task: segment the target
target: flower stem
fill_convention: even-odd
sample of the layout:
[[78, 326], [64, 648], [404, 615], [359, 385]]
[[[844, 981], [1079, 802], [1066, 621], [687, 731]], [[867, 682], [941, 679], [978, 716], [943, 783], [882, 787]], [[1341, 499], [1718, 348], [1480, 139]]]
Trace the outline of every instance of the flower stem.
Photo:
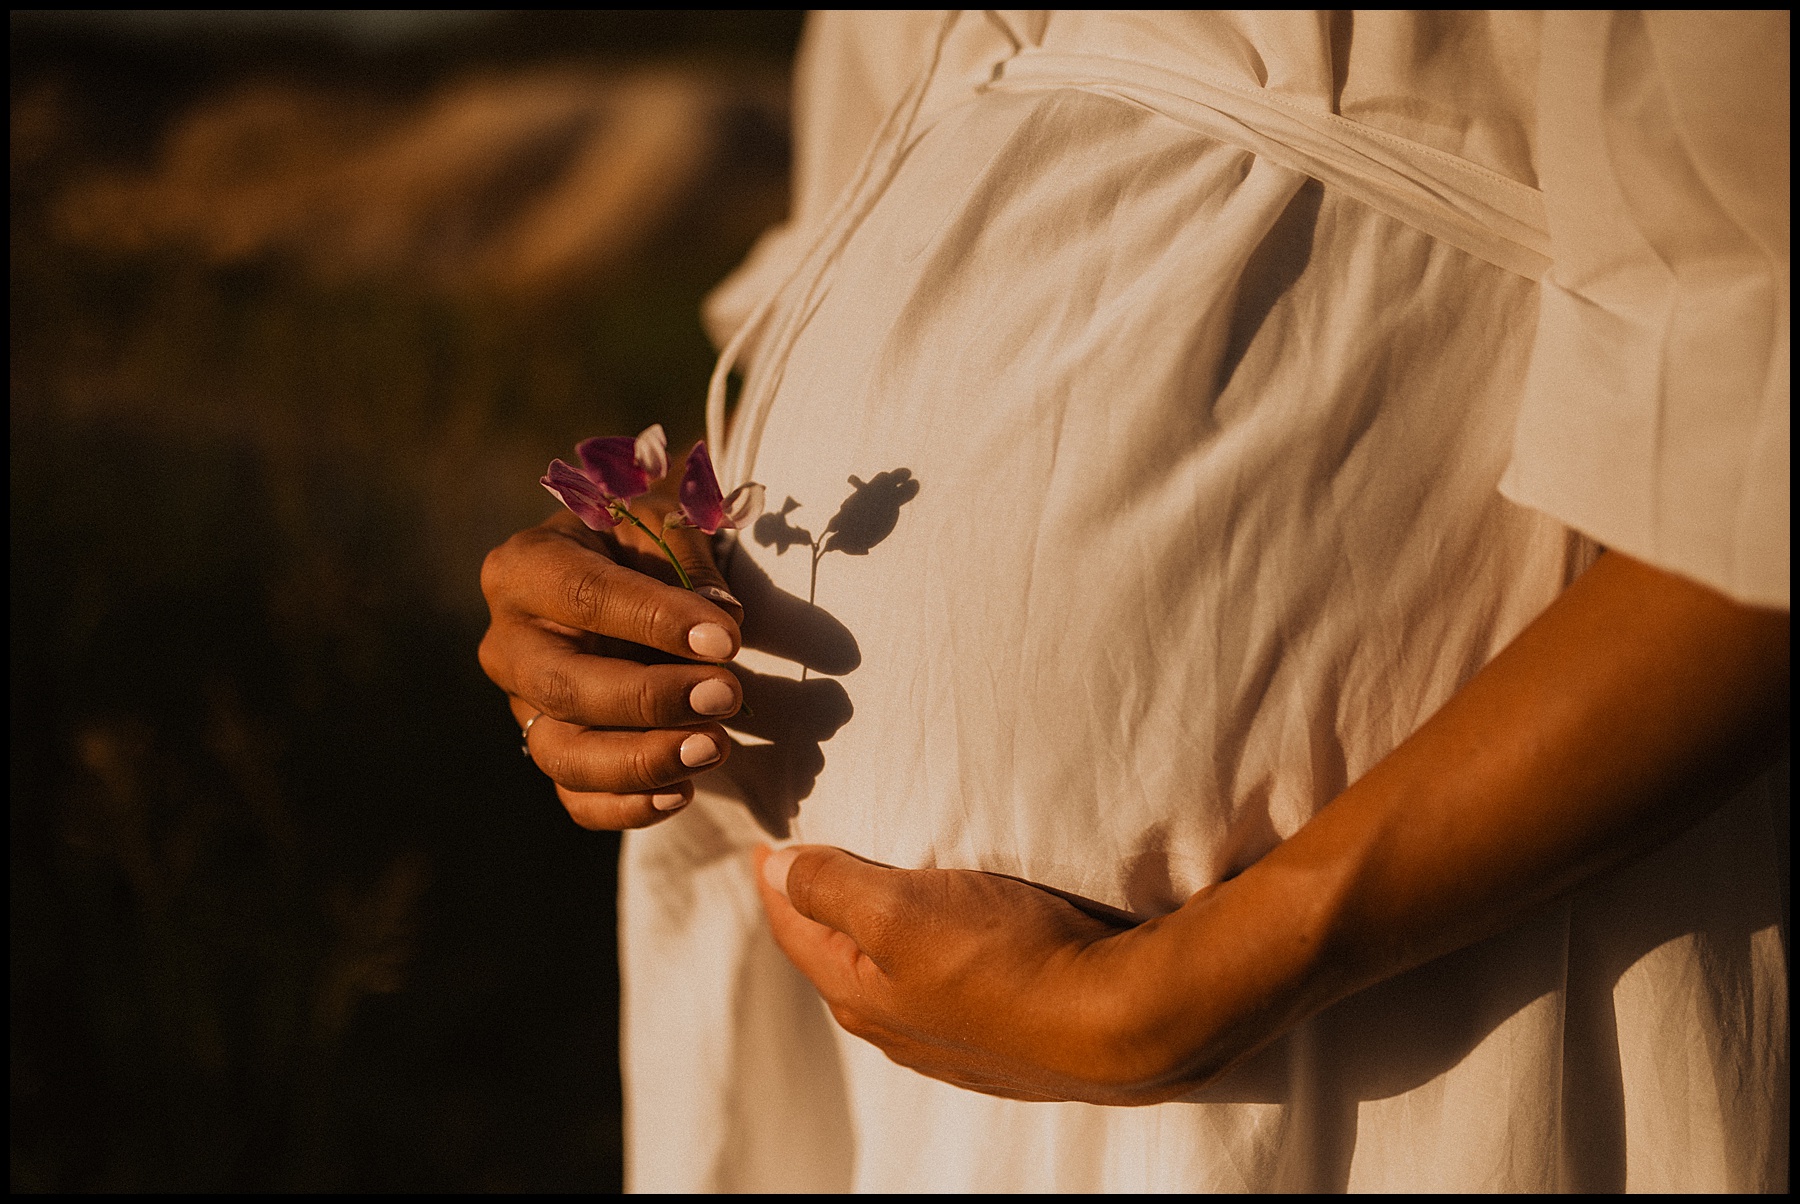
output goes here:
[[[694, 585], [677, 558], [662, 537], [623, 506], [614, 506], [614, 514], [628, 520], [656, 542], [674, 568], [683, 586], [691, 591], [695, 590]], [[755, 713], [746, 700], [740, 703], [739, 714], [753, 718]]]
[[613, 509], [615, 514], [628, 520], [650, 537], [661, 549], [675, 570], [683, 587], [691, 591], [695, 588], [690, 578], [677, 558], [662, 537], [630, 511], [622, 506], [617, 506]]

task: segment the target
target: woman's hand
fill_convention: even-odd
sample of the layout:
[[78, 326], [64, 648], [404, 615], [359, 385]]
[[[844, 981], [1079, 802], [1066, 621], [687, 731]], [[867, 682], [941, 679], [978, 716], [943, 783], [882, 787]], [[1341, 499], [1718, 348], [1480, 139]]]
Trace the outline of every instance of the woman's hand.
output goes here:
[[793, 846], [774, 853], [759, 848], [757, 881], [776, 941], [819, 990], [840, 1024], [902, 1065], [965, 1088], [1012, 1098], [1130, 1105], [1168, 1097], [1144, 1081], [1147, 1069], [1129, 1042], [1135, 991], [1155, 988], [1136, 962], [1139, 930], [1096, 918], [1049, 891], [1011, 878], [966, 870], [902, 870], [881, 866], [825, 846]]
[[1119, 933], [1032, 886], [969, 871], [884, 869], [830, 848], [806, 847], [762, 855], [762, 897], [776, 940], [847, 1027], [899, 1062], [939, 1079], [996, 1095], [1130, 1104], [1173, 1098], [1212, 1080], [1305, 1018], [1348, 995], [1518, 923], [1531, 908], [1665, 842], [1701, 819], [1780, 750], [1790, 727], [1789, 615], [1735, 604], [1707, 588], [1615, 553], [1606, 554], [1419, 730], [1288, 839], [1238, 876], [1199, 891], [1178, 911]]
[[490, 610], [490, 626], [479, 648], [482, 668], [507, 694], [533, 760], [555, 782], [558, 796], [576, 823], [591, 829], [639, 828], [663, 820], [692, 799], [692, 775], [722, 764], [732, 745], [718, 721], [737, 712], [743, 700], [738, 680], [724, 665], [740, 650], [742, 610], [715, 567], [707, 537], [691, 530], [670, 530], [665, 537], [697, 588], [693, 592], [676, 585], [666, 560], [626, 526], [603, 535], [589, 530], [573, 515], [563, 511], [540, 526], [519, 533], [486, 556], [481, 582]]

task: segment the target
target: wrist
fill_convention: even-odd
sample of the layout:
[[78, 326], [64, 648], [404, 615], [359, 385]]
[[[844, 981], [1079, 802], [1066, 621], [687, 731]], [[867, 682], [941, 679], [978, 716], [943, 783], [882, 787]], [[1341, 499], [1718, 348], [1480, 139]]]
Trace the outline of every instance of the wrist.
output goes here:
[[1114, 979], [1113, 1038], [1103, 1061], [1118, 1081], [1144, 1104], [1176, 1098], [1212, 1081], [1345, 993], [1345, 960], [1338, 936], [1353, 885], [1339, 861], [1311, 864], [1271, 855], [1237, 877], [1199, 891], [1178, 910], [1117, 937], [1131, 947]]

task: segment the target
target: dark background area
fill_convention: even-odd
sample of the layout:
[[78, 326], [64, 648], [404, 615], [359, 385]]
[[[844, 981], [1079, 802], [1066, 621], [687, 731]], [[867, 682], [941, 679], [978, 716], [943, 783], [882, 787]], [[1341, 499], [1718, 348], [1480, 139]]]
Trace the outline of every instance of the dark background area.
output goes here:
[[580, 437], [667, 424], [673, 451], [698, 437], [711, 354], [696, 315], [701, 297], [786, 210], [786, 78], [802, 18], [794, 12], [559, 13], [476, 14], [360, 26], [298, 18], [11, 15], [11, 1184], [14, 1191], [618, 1190], [621, 1178], [614, 900], [617, 837], [576, 829], [519, 747], [506, 705], [475, 662], [484, 617], [476, 576], [485, 550], [552, 509], [535, 478]]

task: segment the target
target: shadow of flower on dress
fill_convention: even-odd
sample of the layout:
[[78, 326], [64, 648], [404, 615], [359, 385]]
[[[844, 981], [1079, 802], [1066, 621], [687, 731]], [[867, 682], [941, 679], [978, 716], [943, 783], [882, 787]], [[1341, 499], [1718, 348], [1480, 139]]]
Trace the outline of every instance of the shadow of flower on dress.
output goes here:
[[900, 507], [918, 495], [920, 484], [905, 467], [879, 473], [873, 480], [865, 483], [853, 475], [847, 479], [854, 489], [827, 525], [827, 537], [822, 552], [841, 551], [853, 555], [864, 555], [890, 535], [897, 525]]
[[[725, 769], [763, 830], [780, 840], [788, 837], [801, 801], [809, 796], [825, 763], [822, 747], [851, 717], [854, 709], [848, 691], [835, 679], [858, 668], [862, 654], [851, 631], [815, 603], [819, 564], [828, 551], [863, 556], [895, 531], [901, 507], [919, 493], [920, 485], [907, 468], [879, 473], [869, 482], [850, 476], [852, 491], [818, 537], [790, 519], [802, 505], [790, 495], [779, 509], [762, 514], [750, 532], [757, 543], [781, 554], [798, 545], [810, 548], [809, 594], [805, 600], [781, 590], [748, 556], [732, 558], [729, 568], [731, 588], [745, 607], [744, 645], [801, 665], [800, 679], [760, 674], [733, 665], [753, 714], [742, 714], [729, 722], [732, 729], [768, 743], [740, 744]], [[830, 676], [810, 679], [812, 672]]]
[[[891, 535], [897, 524], [900, 507], [917, 496], [921, 485], [908, 468], [903, 467], [879, 473], [866, 483], [853, 474], [847, 479], [853, 490], [827, 524], [824, 536], [816, 539], [808, 529], [793, 525], [787, 517], [802, 506], [790, 495], [778, 512], [766, 513], [754, 523], [753, 536], [760, 545], [774, 547], [778, 556], [800, 543], [809, 546], [812, 554], [808, 603], [815, 602], [819, 562], [831, 550], [861, 556]], [[806, 679], [806, 668], [803, 663], [802, 680]]]
[[812, 546], [814, 542], [811, 531], [790, 524], [787, 516], [802, 506], [797, 500], [789, 495], [779, 511], [765, 513], [754, 523], [753, 534], [758, 543], [764, 546], [775, 546], [778, 555], [785, 553], [789, 547], [801, 544]]

